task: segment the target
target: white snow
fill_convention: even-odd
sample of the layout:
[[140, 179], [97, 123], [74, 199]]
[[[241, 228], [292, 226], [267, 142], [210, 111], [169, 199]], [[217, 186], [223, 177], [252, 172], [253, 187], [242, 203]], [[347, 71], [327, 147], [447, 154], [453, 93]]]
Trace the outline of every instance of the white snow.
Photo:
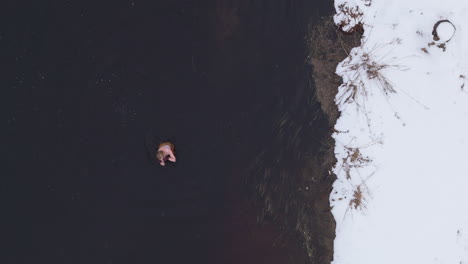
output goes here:
[[[357, 23], [362, 23], [365, 31], [361, 46], [353, 49], [348, 58], [338, 65], [337, 72], [344, 80], [335, 101], [342, 113], [335, 127], [338, 132], [333, 135], [336, 141], [335, 152], [338, 162], [333, 170], [338, 177], [330, 197], [332, 212], [337, 222], [333, 264], [417, 264], [440, 263], [468, 264], [468, 83], [468, 30], [468, 1], [462, 0], [373, 0], [335, 0], [336, 11], [335, 22], [350, 31]], [[434, 40], [432, 33], [435, 24], [441, 20], [448, 20], [452, 23], [441, 23], [437, 30], [440, 40]], [[356, 10], [363, 15], [351, 17], [346, 10]], [[359, 192], [363, 195], [359, 200], [354, 195]]]

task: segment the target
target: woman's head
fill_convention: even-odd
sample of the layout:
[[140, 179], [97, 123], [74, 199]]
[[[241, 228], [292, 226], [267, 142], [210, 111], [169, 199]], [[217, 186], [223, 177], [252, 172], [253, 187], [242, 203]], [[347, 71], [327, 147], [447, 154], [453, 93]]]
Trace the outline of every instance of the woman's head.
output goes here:
[[158, 161], [159, 159], [159, 161], [163, 159], [164, 157], [165, 159], [165, 155], [164, 151], [160, 151], [162, 150], [158, 151], [156, 157]]

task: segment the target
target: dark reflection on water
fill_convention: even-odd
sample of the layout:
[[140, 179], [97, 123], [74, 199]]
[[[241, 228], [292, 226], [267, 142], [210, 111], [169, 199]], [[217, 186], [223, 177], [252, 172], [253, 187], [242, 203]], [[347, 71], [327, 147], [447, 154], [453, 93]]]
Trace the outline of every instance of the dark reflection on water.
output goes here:
[[[293, 245], [281, 248], [272, 246], [280, 228], [271, 223], [256, 227], [256, 210], [246, 202], [242, 175], [252, 159], [274, 141], [273, 129], [278, 111], [300, 111], [303, 92], [294, 92], [297, 84], [303, 82], [305, 54], [303, 40], [305, 25], [319, 14], [329, 12], [331, 3], [325, 7], [312, 1], [212, 1], [165, 1], [156, 3], [132, 1], [106, 3], [78, 1], [6, 1], [0, 12], [0, 44], [2, 61], [7, 67], [2, 70], [2, 85], [5, 93], [8, 119], [6, 148], [8, 167], [2, 183], [2, 200], [7, 201], [5, 243], [7, 263], [284, 263], [289, 258], [301, 259], [301, 245]], [[148, 138], [171, 137], [177, 146], [177, 164], [162, 168], [151, 163], [147, 156]]]

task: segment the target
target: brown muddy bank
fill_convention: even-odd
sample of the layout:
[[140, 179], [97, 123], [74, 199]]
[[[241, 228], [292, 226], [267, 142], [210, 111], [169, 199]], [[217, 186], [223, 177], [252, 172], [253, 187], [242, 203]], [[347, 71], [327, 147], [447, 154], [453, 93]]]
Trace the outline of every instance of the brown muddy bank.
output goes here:
[[[2, 85], [6, 88], [8, 115], [8, 172], [1, 192], [9, 203], [5, 212], [8, 229], [3, 237], [7, 250], [5, 263], [318, 263], [329, 263], [333, 254], [334, 223], [327, 198], [334, 178], [328, 171], [333, 164], [331, 130], [338, 114], [332, 101], [340, 82], [333, 69], [357, 38], [344, 36], [337, 31], [330, 18], [333, 10], [331, 1], [237, 1], [213, 0], [208, 1], [161, 1], [153, 4], [134, 1], [116, 3], [59, 1], [9, 1], [2, 7], [0, 41], [2, 57], [9, 66], [3, 73]], [[147, 156], [148, 140], [171, 137], [177, 147], [178, 159], [176, 165], [161, 168], [151, 163]]]

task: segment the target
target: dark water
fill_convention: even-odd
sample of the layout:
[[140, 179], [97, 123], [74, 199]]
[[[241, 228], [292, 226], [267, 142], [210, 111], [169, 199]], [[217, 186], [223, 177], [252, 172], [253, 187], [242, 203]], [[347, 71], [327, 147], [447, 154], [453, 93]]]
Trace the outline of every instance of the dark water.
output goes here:
[[[255, 226], [256, 212], [245, 202], [241, 176], [252, 157], [270, 143], [274, 112], [280, 107], [297, 107], [295, 88], [306, 73], [304, 37], [305, 24], [331, 12], [331, 1], [120, 1], [96, 2], [64, 0], [60, 1], [3, 1], [0, 11], [1, 82], [6, 109], [6, 132], [7, 172], [2, 176], [1, 201], [6, 202], [2, 217], [5, 222], [2, 234], [4, 263], [284, 263], [292, 255], [304, 254], [298, 245], [276, 248], [272, 246], [279, 228], [268, 224], [260, 229]], [[171, 138], [176, 145], [178, 162], [174, 165], [162, 168], [151, 163], [146, 152], [155, 138]]]

